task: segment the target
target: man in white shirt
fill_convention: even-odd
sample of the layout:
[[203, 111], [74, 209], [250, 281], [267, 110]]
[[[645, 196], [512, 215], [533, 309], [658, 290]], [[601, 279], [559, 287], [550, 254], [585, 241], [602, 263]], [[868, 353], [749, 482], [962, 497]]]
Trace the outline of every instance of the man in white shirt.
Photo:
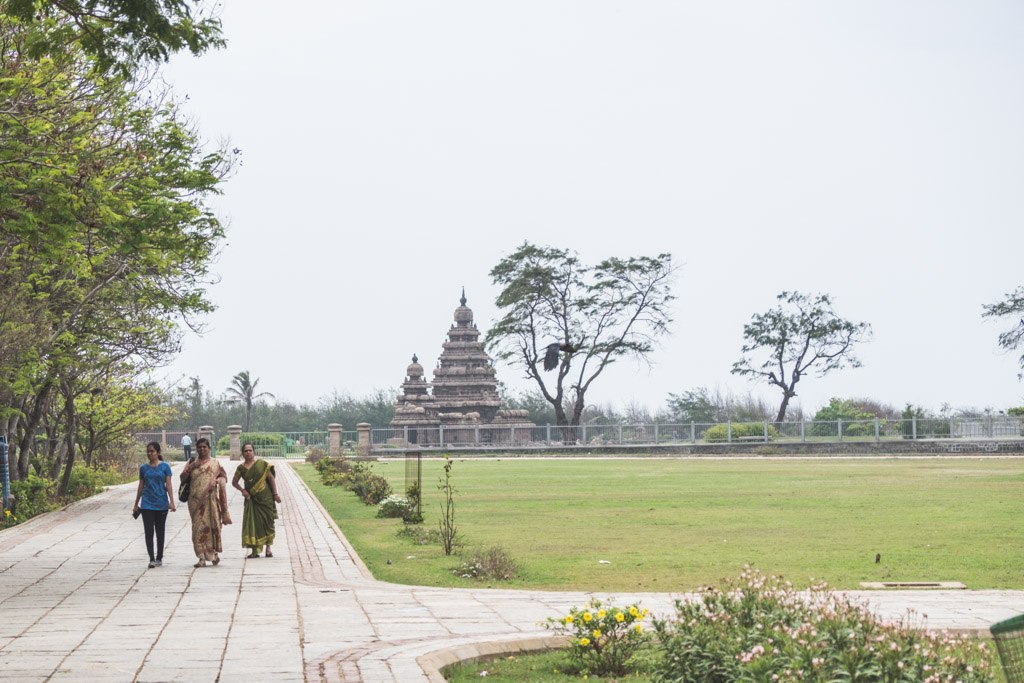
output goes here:
[[186, 462], [192, 459], [192, 441], [189, 435], [187, 433], [182, 436], [181, 441], [181, 445], [184, 451], [185, 458]]

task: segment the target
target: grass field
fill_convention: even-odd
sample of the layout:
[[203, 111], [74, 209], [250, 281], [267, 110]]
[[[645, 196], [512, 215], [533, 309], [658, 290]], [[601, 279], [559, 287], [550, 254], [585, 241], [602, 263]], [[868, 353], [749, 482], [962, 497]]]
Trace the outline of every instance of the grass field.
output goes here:
[[[467, 548], [502, 545], [520, 565], [519, 577], [504, 585], [517, 588], [592, 590], [613, 592], [686, 590], [737, 575], [746, 563], [802, 586], [821, 579], [838, 588], [856, 588], [861, 581], [961, 581], [971, 588], [1024, 588], [1024, 459], [787, 459], [660, 460], [545, 460], [501, 459], [455, 460], [456, 522]], [[450, 572], [459, 559], [443, 556], [437, 545], [418, 546], [397, 535], [400, 520], [375, 518], [375, 507], [365, 506], [350, 491], [322, 486], [312, 466], [296, 466], [377, 578], [396, 583], [451, 586], [468, 584]], [[424, 527], [436, 527], [440, 497], [436, 487], [443, 463], [423, 461]], [[389, 477], [396, 491], [404, 489], [404, 464], [399, 461], [374, 463], [374, 470]]]

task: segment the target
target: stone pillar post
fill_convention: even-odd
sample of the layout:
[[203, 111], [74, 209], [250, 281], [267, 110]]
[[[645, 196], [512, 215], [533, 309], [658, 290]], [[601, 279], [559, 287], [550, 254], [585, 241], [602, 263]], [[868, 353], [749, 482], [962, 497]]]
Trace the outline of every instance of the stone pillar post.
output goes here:
[[335, 458], [341, 457], [341, 440], [342, 424], [332, 423], [327, 426], [328, 434], [328, 457]]
[[[210, 442], [211, 448], [211, 452], [215, 453], [214, 427], [208, 425], [206, 426], [199, 426], [197, 433], [197, 440], [200, 438], [205, 438]], [[192, 450], [195, 454], [195, 449]]]
[[368, 423], [358, 423], [356, 427], [358, 435], [358, 440], [357, 451], [359, 456], [365, 457], [370, 455], [371, 448], [370, 431], [372, 426]]
[[229, 454], [231, 460], [241, 460], [241, 443], [240, 436], [243, 428], [239, 425], [232, 425], [227, 427], [229, 438]]

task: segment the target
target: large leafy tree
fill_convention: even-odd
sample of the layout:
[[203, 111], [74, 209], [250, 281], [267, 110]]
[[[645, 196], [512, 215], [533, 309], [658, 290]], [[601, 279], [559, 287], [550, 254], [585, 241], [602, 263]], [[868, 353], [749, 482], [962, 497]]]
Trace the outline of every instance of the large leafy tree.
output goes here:
[[0, 279], [6, 298], [0, 308], [0, 403], [18, 455], [15, 476], [26, 476], [37, 427], [59, 413], [63, 427], [65, 482], [75, 459], [76, 406], [112, 366], [130, 374], [163, 361], [178, 349], [178, 326], [213, 308], [205, 296], [209, 263], [223, 235], [221, 225], [205, 204], [231, 169], [233, 158], [226, 150], [207, 151], [170, 101], [154, 96], [129, 77], [95, 68], [95, 60], [74, 40], [49, 56], [31, 59], [31, 45], [47, 27], [31, 26], [0, 12]]
[[[1020, 287], [1005, 296], [1004, 300], [991, 304], [984, 305], [982, 316], [998, 318], [1013, 317], [1014, 323], [1010, 328], [999, 334], [998, 341], [999, 345], [1007, 351], [1015, 351], [1024, 345], [1024, 307], [1024, 287]], [[1024, 354], [1019, 358], [1019, 364], [1023, 371], [1017, 376], [1024, 379]]]
[[776, 296], [780, 304], [766, 312], [754, 315], [744, 327], [743, 357], [733, 365], [731, 373], [766, 382], [781, 389], [782, 398], [776, 418], [776, 423], [784, 420], [791, 399], [796, 396], [796, 387], [806, 374], [812, 373], [820, 377], [845, 367], [860, 367], [860, 362], [854, 352], [854, 347], [870, 338], [871, 328], [867, 322], [854, 322], [844, 319], [835, 312], [830, 297], [824, 294], [813, 295], [785, 291]]
[[[486, 335], [486, 344], [498, 358], [518, 365], [536, 383], [544, 399], [553, 407], [558, 425], [579, 425], [588, 390], [608, 365], [624, 357], [647, 359], [659, 337], [668, 334], [674, 270], [670, 255], [609, 258], [591, 267], [581, 262], [575, 252], [525, 243], [498, 263], [490, 273], [493, 282], [502, 288], [496, 302], [502, 316]], [[539, 365], [551, 343], [563, 347], [554, 374], [547, 374]]]
[[261, 398], [275, 398], [271, 392], [258, 392], [257, 387], [259, 383], [259, 378], [252, 380], [248, 370], [240, 372], [233, 376], [231, 384], [226, 391], [230, 403], [241, 403], [245, 408], [245, 418], [244, 431], [249, 432], [254, 402]]

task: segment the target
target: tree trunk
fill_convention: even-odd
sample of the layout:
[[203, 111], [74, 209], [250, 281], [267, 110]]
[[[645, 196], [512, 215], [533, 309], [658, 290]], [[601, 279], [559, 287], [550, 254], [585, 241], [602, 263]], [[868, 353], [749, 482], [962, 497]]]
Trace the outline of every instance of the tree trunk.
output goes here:
[[34, 444], [35, 433], [41, 420], [44, 406], [48, 398], [49, 393], [52, 387], [52, 382], [46, 381], [37, 393], [35, 398], [35, 402], [27, 420], [24, 421], [25, 429], [19, 444], [19, 457], [17, 467], [19, 478], [27, 478], [29, 470], [29, 460]]
[[69, 388], [66, 392], [65, 398], [66, 404], [66, 450], [64, 468], [64, 472], [58, 492], [60, 496], [66, 496], [68, 489], [72, 470], [75, 458], [75, 448], [76, 416], [74, 408], [74, 397]]
[[792, 395], [790, 391], [785, 391], [783, 399], [779, 409], [779, 411], [775, 420], [776, 423], [781, 423], [784, 421], [789, 402]]

